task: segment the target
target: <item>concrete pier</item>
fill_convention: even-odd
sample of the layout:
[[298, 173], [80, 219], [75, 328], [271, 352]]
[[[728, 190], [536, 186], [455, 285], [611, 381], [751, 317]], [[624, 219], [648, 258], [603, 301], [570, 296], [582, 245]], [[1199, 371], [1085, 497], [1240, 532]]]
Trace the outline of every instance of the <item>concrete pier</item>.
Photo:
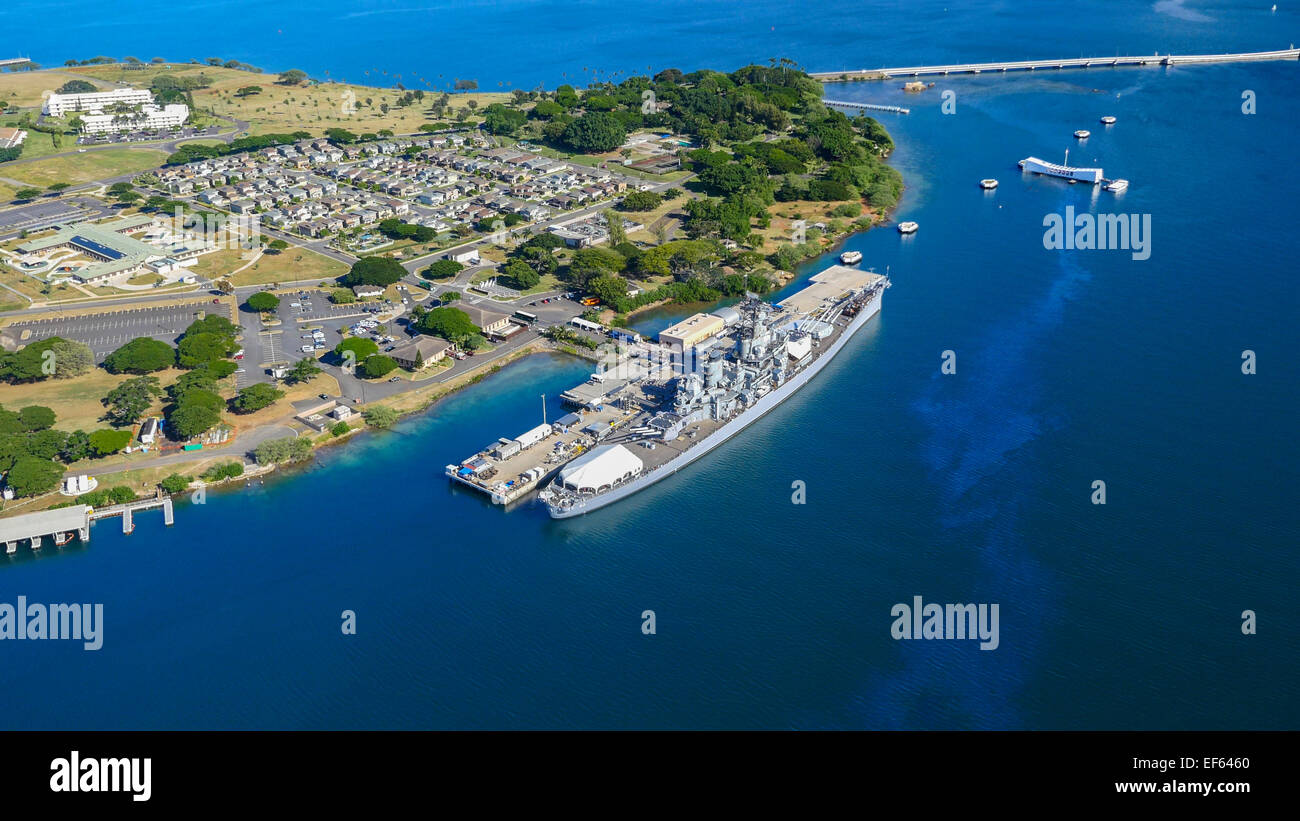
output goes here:
[[18, 541], [27, 540], [34, 551], [40, 549], [45, 536], [50, 536], [56, 540], [59, 534], [75, 532], [85, 541], [89, 539], [91, 507], [84, 505], [75, 505], [65, 508], [44, 511], [0, 519], [0, 542], [4, 542], [7, 555], [16, 553]]
[[160, 497], [97, 509], [84, 504], [4, 518], [0, 518], [0, 543], [4, 543], [6, 555], [16, 554], [19, 541], [28, 541], [33, 551], [41, 549], [44, 537], [48, 535], [57, 546], [68, 543], [63, 534], [76, 533], [83, 543], [89, 543], [92, 521], [117, 516], [122, 518], [123, 534], [131, 534], [135, 528], [134, 515], [138, 511], [161, 508], [166, 526], [174, 525], [174, 510], [171, 496]]

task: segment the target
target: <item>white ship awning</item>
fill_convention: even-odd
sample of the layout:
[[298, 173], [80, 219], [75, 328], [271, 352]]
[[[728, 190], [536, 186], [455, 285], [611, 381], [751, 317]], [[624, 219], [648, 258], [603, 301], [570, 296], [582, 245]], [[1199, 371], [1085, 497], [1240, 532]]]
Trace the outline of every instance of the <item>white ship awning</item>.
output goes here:
[[622, 445], [602, 445], [573, 460], [559, 472], [559, 482], [568, 489], [588, 493], [599, 492], [642, 473], [643, 463], [638, 457]]

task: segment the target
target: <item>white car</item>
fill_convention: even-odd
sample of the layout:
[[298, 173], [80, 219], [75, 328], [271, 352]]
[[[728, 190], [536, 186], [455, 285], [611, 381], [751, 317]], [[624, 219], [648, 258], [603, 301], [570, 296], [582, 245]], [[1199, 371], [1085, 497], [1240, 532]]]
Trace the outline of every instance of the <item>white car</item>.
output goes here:
[[313, 346], [309, 345], [304, 345], [299, 349], [305, 353], [310, 353], [314, 351]]

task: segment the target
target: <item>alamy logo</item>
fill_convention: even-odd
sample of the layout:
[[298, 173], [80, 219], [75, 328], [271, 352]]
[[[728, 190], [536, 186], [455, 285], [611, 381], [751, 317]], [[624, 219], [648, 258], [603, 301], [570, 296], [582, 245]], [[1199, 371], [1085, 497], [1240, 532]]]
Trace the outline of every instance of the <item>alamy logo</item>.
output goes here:
[[25, 596], [19, 595], [16, 604], [0, 603], [0, 639], [31, 640], [47, 639], [54, 640], [81, 640], [85, 650], [100, 650], [103, 642], [103, 603], [89, 604], [48, 604], [36, 603], [28, 604]]
[[1043, 237], [1044, 248], [1051, 250], [1131, 250], [1133, 260], [1145, 260], [1150, 257], [1151, 229], [1151, 214], [1076, 214], [1073, 205], [1066, 207], [1064, 216], [1050, 212], [1044, 217], [1043, 224], [1047, 229]]
[[125, 758], [91, 758], [81, 759], [78, 751], [73, 750], [68, 758], [57, 758], [51, 761], [50, 789], [54, 792], [124, 792], [132, 794], [132, 801], [148, 801], [151, 796], [151, 758]]
[[891, 635], [896, 640], [927, 639], [979, 639], [981, 650], [995, 650], [999, 645], [999, 604], [923, 604], [922, 596], [914, 596], [912, 604], [898, 603], [891, 608], [891, 615], [896, 618], [891, 627]]

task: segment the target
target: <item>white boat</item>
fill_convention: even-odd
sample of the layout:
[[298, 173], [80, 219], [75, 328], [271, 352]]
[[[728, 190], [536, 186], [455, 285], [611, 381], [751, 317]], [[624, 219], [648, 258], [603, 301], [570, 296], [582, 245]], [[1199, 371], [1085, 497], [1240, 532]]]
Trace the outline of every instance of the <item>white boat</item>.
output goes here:
[[862, 256], [861, 252], [855, 251], [846, 251], [841, 254], [839, 258], [842, 264], [849, 265], [857, 264], [862, 260]]
[[980, 187], [986, 190], [996, 189], [998, 186], [998, 180], [990, 178], [980, 180]]
[[1105, 186], [1105, 190], [1110, 192], [1119, 193], [1125, 191], [1130, 183], [1125, 179], [1117, 179], [1112, 181]]
[[1100, 122], [1105, 125], [1112, 125], [1118, 120], [1115, 116], [1107, 115], [1100, 118]]
[[906, 221], [898, 224], [898, 231], [903, 234], [911, 234], [916, 232], [919, 227], [918, 223], [911, 221]]
[[1073, 136], [1078, 139], [1087, 139], [1090, 135], [1090, 131], [1082, 129], [1074, 131]]

